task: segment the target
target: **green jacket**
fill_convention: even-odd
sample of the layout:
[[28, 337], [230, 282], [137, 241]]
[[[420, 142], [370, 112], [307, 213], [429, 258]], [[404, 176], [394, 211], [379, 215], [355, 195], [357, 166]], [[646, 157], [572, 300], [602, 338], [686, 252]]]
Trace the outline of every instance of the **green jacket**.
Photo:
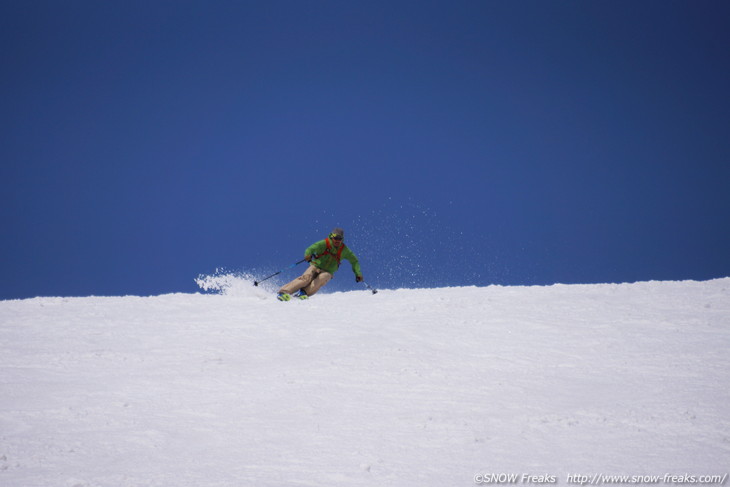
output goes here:
[[[339, 266], [336, 256], [339, 250], [333, 244], [328, 253], [324, 254], [327, 250], [326, 240], [322, 240], [313, 244], [305, 250], [305, 258], [314, 255], [321, 256], [311, 261], [316, 267], [333, 274], [338, 270]], [[341, 258], [349, 261], [356, 276], [362, 276], [359, 262], [355, 254], [343, 243], [341, 247], [344, 247], [342, 251]]]

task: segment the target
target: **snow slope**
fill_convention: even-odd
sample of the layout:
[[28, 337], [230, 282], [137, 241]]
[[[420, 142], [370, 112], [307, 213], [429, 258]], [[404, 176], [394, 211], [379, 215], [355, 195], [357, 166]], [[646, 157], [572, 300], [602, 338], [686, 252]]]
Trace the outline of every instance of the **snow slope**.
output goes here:
[[[730, 278], [701, 282], [655, 282], [615, 285], [558, 285], [547, 287], [493, 287], [366, 291], [322, 294], [303, 302], [280, 303], [269, 293], [240, 280], [223, 295], [177, 294], [152, 297], [41, 298], [0, 302], [0, 486], [463, 486], [475, 485], [487, 474], [534, 474], [567, 486], [575, 474], [660, 475], [725, 475], [730, 467]], [[536, 486], [520, 477], [517, 484]]]

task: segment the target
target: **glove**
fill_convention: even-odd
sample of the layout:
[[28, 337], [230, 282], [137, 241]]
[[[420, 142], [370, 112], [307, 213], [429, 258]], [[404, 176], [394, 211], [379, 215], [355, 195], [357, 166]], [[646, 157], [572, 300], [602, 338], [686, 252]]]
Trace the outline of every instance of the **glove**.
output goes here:
[[311, 262], [313, 258], [313, 256], [311, 255], [305, 255], [305, 259], [307, 262]]
[[362, 282], [363, 280], [363, 276], [356, 276], [356, 282]]

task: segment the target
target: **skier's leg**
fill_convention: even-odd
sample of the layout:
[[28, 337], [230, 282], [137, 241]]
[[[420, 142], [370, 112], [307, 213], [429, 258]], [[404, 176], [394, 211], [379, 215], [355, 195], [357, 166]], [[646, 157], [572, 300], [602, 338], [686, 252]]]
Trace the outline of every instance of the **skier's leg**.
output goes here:
[[330, 273], [324, 271], [320, 271], [312, 281], [309, 285], [305, 286], [302, 290], [309, 296], [313, 295], [322, 287], [328, 282], [332, 279], [333, 275]]
[[312, 282], [316, 275], [318, 270], [314, 265], [310, 265], [307, 269], [302, 275], [290, 282], [286, 284], [280, 288], [279, 293], [291, 294], [307, 286]]

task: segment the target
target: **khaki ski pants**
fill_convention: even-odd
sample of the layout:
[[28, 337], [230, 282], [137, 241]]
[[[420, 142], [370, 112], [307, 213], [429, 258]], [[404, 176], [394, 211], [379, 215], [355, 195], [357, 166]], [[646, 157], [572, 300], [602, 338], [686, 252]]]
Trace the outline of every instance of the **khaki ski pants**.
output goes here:
[[280, 288], [279, 293], [284, 293], [291, 294], [301, 289], [309, 296], [313, 295], [322, 287], [333, 278], [332, 274], [322, 270], [310, 264], [309, 268], [299, 277]]

